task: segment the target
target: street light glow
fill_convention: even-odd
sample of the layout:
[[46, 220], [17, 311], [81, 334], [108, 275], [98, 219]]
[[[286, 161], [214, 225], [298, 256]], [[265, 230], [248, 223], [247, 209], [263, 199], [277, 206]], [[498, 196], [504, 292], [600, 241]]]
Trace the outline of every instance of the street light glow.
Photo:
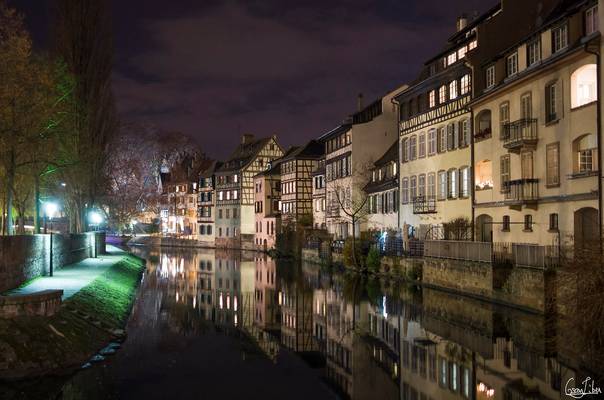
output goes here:
[[102, 223], [103, 222], [103, 218], [100, 213], [96, 212], [97, 211], [93, 211], [89, 213], [89, 218], [90, 222], [97, 225]]
[[44, 209], [45, 215], [49, 218], [53, 218], [57, 212], [58, 210], [58, 205], [55, 203], [51, 202], [47, 202], [45, 203], [44, 204]]

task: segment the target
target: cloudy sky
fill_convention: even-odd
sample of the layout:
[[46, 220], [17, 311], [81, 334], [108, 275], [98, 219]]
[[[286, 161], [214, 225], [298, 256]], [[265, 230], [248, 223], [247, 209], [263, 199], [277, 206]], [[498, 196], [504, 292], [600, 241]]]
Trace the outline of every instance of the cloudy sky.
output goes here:
[[[446, 39], [455, 31], [455, 18], [462, 13], [482, 12], [494, 4], [494, 0], [321, 0], [216, 1], [196, 0], [113, 0], [114, 27], [116, 52], [114, 74], [114, 88], [122, 121], [149, 121], [164, 130], [181, 131], [197, 139], [207, 153], [215, 157], [224, 157], [230, 153], [242, 133], [252, 133], [258, 136], [277, 134], [284, 146], [299, 144], [316, 137], [335, 126], [356, 109], [356, 95], [362, 91], [366, 103], [414, 78], [423, 62], [444, 46]], [[25, 13], [37, 45], [44, 48], [48, 37], [48, 0], [11, 0]]]

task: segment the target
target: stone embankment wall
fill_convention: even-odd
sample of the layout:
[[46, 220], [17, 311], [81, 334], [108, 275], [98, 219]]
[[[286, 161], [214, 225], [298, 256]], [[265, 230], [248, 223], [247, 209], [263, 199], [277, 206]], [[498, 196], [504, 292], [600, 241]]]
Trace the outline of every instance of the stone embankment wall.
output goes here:
[[240, 241], [235, 241], [221, 242], [223, 245], [210, 242], [191, 239], [169, 237], [153, 236], [138, 236], [132, 238], [128, 243], [129, 245], [142, 246], [180, 247], [191, 248], [222, 248], [238, 250], [252, 251], [256, 249], [252, 240], [251, 242], [247, 237]]
[[20, 316], [53, 316], [62, 303], [63, 290], [45, 290], [36, 293], [24, 295], [0, 296], [0, 318], [8, 318]]
[[89, 233], [63, 235], [55, 234], [51, 235], [47, 234], [31, 235], [5, 236], [0, 237], [0, 293], [17, 287], [29, 280], [48, 274], [50, 269], [51, 247], [52, 242], [52, 263], [53, 269], [57, 270], [62, 267], [105, 252], [105, 232], [87, 232]]

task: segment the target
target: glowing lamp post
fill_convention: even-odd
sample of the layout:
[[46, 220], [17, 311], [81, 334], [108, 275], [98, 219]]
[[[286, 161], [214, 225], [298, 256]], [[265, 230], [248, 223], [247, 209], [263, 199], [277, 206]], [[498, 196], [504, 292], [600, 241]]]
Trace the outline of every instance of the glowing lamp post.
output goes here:
[[44, 234], [48, 233], [47, 232], [47, 219], [50, 219], [51, 223], [51, 227], [49, 239], [50, 244], [49, 245], [49, 276], [53, 277], [53, 256], [52, 223], [52, 218], [57, 214], [58, 208], [58, 204], [51, 202], [46, 202], [43, 204], [44, 216]]
[[89, 222], [97, 227], [103, 222], [103, 218], [101, 214], [95, 211], [93, 211], [89, 213]]

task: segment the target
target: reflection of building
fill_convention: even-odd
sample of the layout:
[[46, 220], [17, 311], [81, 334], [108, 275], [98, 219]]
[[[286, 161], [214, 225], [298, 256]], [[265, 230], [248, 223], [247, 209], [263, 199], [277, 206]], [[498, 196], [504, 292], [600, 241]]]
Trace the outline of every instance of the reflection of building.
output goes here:
[[214, 246], [215, 242], [215, 183], [215, 171], [222, 163], [214, 161], [209, 167], [201, 171], [199, 175], [198, 196], [198, 202], [197, 217], [199, 225], [198, 234], [198, 240], [204, 244], [210, 246]]
[[324, 146], [318, 141], [312, 140], [306, 144], [288, 153], [280, 160], [281, 166], [281, 208], [283, 223], [296, 225], [298, 224], [311, 226], [312, 222], [312, 189], [313, 181], [311, 173], [316, 169], [319, 159], [323, 156], [324, 150]]
[[297, 282], [287, 283], [282, 281], [278, 297], [278, 301], [281, 311], [281, 341], [284, 346], [296, 352], [308, 352], [317, 350], [313, 337], [312, 311], [313, 299], [313, 292], [301, 282]]
[[368, 205], [367, 229], [377, 231], [398, 230], [399, 189], [398, 182], [398, 140], [375, 162], [371, 172], [371, 177], [369, 182], [364, 189], [368, 196], [367, 207]]
[[255, 259], [255, 288], [254, 295], [255, 305], [254, 320], [257, 327], [269, 331], [277, 330], [280, 326], [280, 316], [278, 306], [278, 302], [276, 286], [276, 264], [273, 259], [259, 254]]
[[[576, 7], [563, 9], [546, 7], [540, 15], [544, 22], [533, 30], [523, 32], [524, 37], [510, 48], [476, 61], [475, 73], [481, 77], [474, 89], [476, 98], [473, 102], [475, 141], [474, 153], [476, 176], [476, 240], [488, 241], [536, 243], [546, 245], [557, 245], [560, 238], [578, 241], [596, 241], [599, 236], [598, 195], [598, 162], [597, 57], [591, 52], [599, 46], [597, 1], [575, 1]], [[514, 22], [517, 14], [507, 13], [504, 6], [502, 13], [481, 29], [501, 32], [510, 25], [495, 25], [504, 21]], [[480, 133], [485, 129], [489, 130], [488, 136]]]
[[276, 236], [280, 231], [281, 223], [280, 200], [281, 190], [280, 177], [281, 165], [280, 160], [276, 160], [267, 165], [267, 169], [254, 177], [254, 192], [255, 200], [254, 204], [255, 214], [255, 235], [254, 242], [257, 247], [261, 249], [271, 249], [275, 247], [276, 241]]
[[253, 135], [243, 135], [241, 143], [222, 166], [216, 170], [216, 217], [215, 221], [216, 229], [216, 245], [231, 248], [240, 248], [244, 245], [252, 247], [255, 221], [254, 204], [254, 186], [253, 177], [265, 169], [267, 164], [283, 155], [283, 151], [278, 144], [275, 136], [261, 139], [254, 139]]

